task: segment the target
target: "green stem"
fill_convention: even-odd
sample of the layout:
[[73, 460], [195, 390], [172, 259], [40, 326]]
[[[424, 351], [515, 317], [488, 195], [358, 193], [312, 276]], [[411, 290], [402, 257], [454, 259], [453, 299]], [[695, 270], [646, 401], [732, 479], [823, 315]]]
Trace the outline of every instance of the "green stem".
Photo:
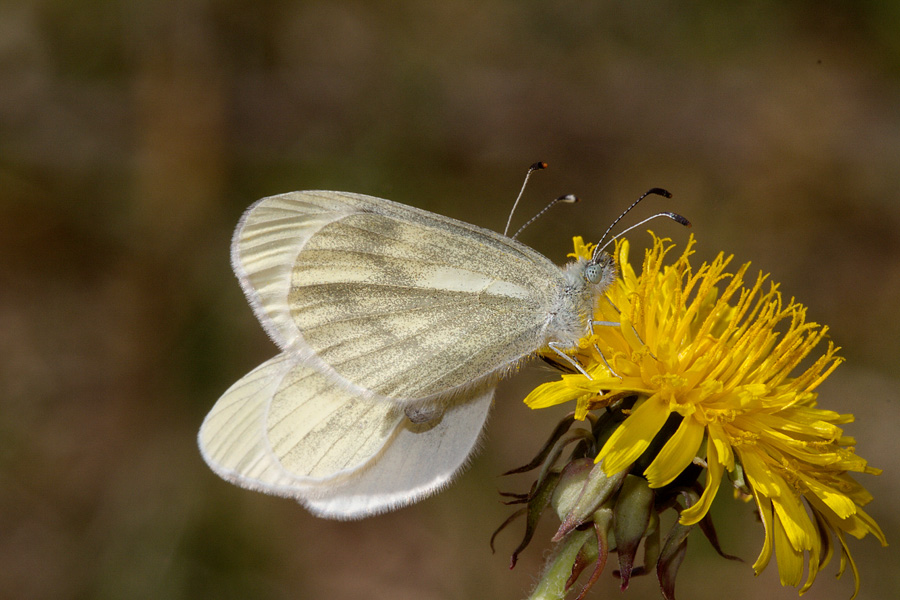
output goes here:
[[549, 561], [537, 585], [527, 600], [563, 600], [567, 594], [566, 583], [571, 575], [573, 566], [580, 550], [589, 541], [596, 547], [595, 534], [592, 528], [581, 531], [572, 531], [557, 547], [556, 551]]

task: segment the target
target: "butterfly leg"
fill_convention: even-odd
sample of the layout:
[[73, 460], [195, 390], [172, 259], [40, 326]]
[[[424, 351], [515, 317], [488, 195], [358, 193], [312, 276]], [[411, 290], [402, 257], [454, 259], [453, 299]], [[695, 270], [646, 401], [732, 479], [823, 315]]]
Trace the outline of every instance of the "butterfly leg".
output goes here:
[[[607, 321], [596, 321], [590, 318], [589, 323], [589, 328], [591, 335], [594, 335], [594, 325], [616, 327], [620, 325], [620, 323]], [[621, 380], [623, 378], [615, 372], [596, 343], [593, 346], [601, 358], [604, 364], [613, 376]]]
[[557, 342], [549, 342], [548, 345], [551, 349], [565, 361], [574, 367], [578, 371], [592, 381], [593, 379], [585, 370], [579, 362], [571, 357], [562, 350]]
[[[620, 323], [607, 322], [599, 321], [593, 321], [592, 323], [609, 326], [619, 326]], [[617, 313], [622, 313], [621, 312], [608, 296], [603, 296], [609, 303]], [[646, 346], [641, 337], [632, 324], [632, 330], [642, 345]], [[658, 358], [650, 351], [650, 355], [655, 359]], [[591, 327], [591, 333], [593, 333], [593, 329]]]

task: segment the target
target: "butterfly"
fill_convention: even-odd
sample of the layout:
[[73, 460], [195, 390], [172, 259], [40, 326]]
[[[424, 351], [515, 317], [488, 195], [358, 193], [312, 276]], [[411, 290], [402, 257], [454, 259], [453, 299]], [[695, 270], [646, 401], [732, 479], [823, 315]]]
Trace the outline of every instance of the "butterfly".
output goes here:
[[[303, 191], [262, 198], [245, 212], [232, 239], [232, 265], [251, 307], [281, 353], [244, 376], [222, 395], [204, 421], [198, 437], [201, 454], [216, 474], [242, 487], [296, 499], [318, 516], [343, 519], [361, 518], [403, 506], [441, 489], [464, 467], [478, 443], [498, 379], [547, 346], [577, 368], [581, 367], [565, 353], [591, 330], [594, 303], [617, 276], [614, 260], [598, 246], [589, 260], [580, 258], [562, 267], [510, 236], [392, 201], [349, 192]], [[656, 187], [647, 194], [671, 195]]]

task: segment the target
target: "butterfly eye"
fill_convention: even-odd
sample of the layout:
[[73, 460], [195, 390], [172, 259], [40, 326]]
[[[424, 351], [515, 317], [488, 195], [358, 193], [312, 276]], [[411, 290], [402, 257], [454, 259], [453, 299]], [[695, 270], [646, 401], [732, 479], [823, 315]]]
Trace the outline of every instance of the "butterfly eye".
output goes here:
[[602, 280], [603, 276], [603, 268], [601, 265], [593, 263], [589, 263], [585, 269], [585, 279], [591, 283], [596, 284]]
[[602, 253], [589, 261], [584, 270], [584, 276], [587, 281], [593, 284], [599, 284], [608, 279], [613, 263], [609, 255]]

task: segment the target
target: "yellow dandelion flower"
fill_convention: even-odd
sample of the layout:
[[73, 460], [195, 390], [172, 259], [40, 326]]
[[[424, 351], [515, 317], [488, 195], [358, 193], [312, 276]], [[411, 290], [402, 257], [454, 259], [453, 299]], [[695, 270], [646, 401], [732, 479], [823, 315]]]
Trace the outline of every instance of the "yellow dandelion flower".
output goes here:
[[[830, 340], [817, 358], [812, 354], [826, 336], [827, 328], [806, 320], [806, 308], [792, 299], [785, 303], [776, 285], [761, 273], [750, 286], [744, 286], [749, 263], [730, 273], [725, 271], [733, 257], [721, 254], [695, 271], [689, 262], [695, 241], [692, 236], [681, 255], [670, 265], [663, 265], [675, 244], [655, 236], [653, 246], [644, 256], [642, 273], [638, 276], [628, 261], [629, 243], [620, 239], [615, 251], [621, 275], [602, 298], [597, 299], [594, 318], [608, 322], [580, 341], [577, 357], [591, 378], [578, 373], [539, 386], [524, 401], [534, 409], [575, 400], [577, 418], [583, 419], [589, 411], [601, 409], [626, 394], [638, 397], [627, 418], [606, 441], [596, 458], [609, 477], [632, 466], [672, 417], [681, 421], [642, 474], [652, 489], [672, 483], [691, 463], [706, 466], [706, 484], [699, 501], [681, 512], [680, 524], [691, 526], [705, 517], [726, 471], [757, 504], [765, 530], [765, 542], [753, 569], [759, 574], [775, 552], [782, 585], [799, 585], [807, 562], [809, 575], [799, 593], [804, 593], [833, 554], [832, 532], [840, 543], [842, 555], [839, 576], [849, 564], [855, 579], [855, 595], [859, 588], [858, 573], [846, 543], [845, 534], [860, 538], [870, 533], [886, 545], [882, 530], [862, 508], [872, 497], [848, 473], [881, 473], [853, 452], [854, 439], [844, 435], [841, 426], [852, 421], [854, 416], [816, 408], [816, 389], [842, 361]], [[589, 258], [592, 247], [575, 237], [575, 257]]]

